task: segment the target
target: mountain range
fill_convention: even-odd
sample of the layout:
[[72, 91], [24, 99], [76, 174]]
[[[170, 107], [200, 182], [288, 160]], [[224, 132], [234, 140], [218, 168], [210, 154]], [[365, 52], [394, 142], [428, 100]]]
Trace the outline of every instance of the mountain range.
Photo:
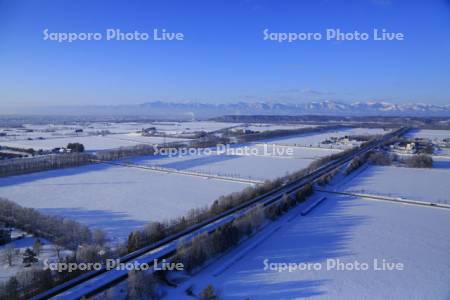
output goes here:
[[362, 102], [346, 103], [334, 101], [324, 101], [300, 103], [260, 102], [242, 102], [223, 104], [185, 103], [174, 103], [157, 101], [138, 105], [145, 111], [161, 112], [163, 111], [175, 113], [188, 114], [195, 116], [214, 116], [227, 114], [228, 115], [247, 115], [252, 114], [271, 115], [301, 115], [305, 114], [318, 115], [348, 115], [371, 116], [375, 115], [398, 116], [450, 116], [450, 105], [439, 105], [418, 103], [404, 104], [394, 104], [386, 102]]
[[444, 105], [427, 104], [421, 103], [399, 104], [372, 101], [348, 103], [333, 101], [318, 101], [302, 103], [256, 102], [216, 103], [218, 104], [191, 102], [171, 102], [156, 101], [140, 104], [114, 105], [72, 106], [59, 106], [31, 107], [15, 110], [14, 114], [33, 115], [88, 115], [111, 116], [136, 116], [191, 119], [196, 118], [208, 118], [226, 115], [323, 115], [348, 116], [429, 116], [450, 117], [450, 104]]

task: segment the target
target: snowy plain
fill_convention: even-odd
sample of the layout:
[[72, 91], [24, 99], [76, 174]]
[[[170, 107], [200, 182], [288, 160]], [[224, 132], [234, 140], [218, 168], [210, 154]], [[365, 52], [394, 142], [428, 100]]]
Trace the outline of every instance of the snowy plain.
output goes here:
[[80, 167], [63, 169], [9, 177], [0, 179], [0, 197], [9, 199], [23, 206], [36, 208], [43, 212], [71, 218], [93, 228], [100, 228], [106, 231], [110, 236], [120, 240], [126, 238], [130, 232], [152, 221], [160, 221], [184, 215], [191, 209], [211, 204], [215, 199], [222, 195], [241, 190], [249, 185], [241, 183], [207, 179], [182, 175], [161, 173], [147, 170], [102, 164], [97, 164]]
[[7, 133], [9, 138], [17, 139], [21, 136], [26, 137], [35, 137], [44, 135], [51, 136], [75, 135], [75, 130], [82, 129], [83, 133], [78, 133], [78, 135], [86, 135], [102, 131], [106, 131], [117, 134], [123, 134], [135, 132], [142, 130], [144, 128], [154, 127], [158, 130], [170, 133], [189, 133], [197, 131], [206, 131], [208, 132], [230, 127], [239, 126], [239, 123], [230, 123], [207, 121], [194, 121], [190, 122], [81, 122], [77, 124], [72, 124], [68, 125], [62, 124], [48, 124], [44, 125], [34, 124], [23, 124], [23, 128], [0, 128], [0, 132], [4, 132]]
[[[373, 201], [349, 196], [326, 195], [327, 199], [308, 215], [300, 216], [301, 206], [294, 209], [282, 218], [269, 225], [255, 237], [245, 242], [174, 289], [168, 289], [167, 299], [191, 299], [184, 293], [185, 289], [192, 285], [197, 292], [211, 283], [219, 291], [221, 299], [306, 299], [448, 299], [450, 295], [450, 258], [447, 254], [450, 250], [450, 237], [446, 228], [450, 227], [450, 210]], [[291, 263], [320, 266], [317, 271], [313, 266], [306, 270], [282, 271], [264, 268], [270, 263]], [[333, 267], [333, 263], [342, 263], [352, 265], [366, 263], [368, 270], [351, 270], [347, 267]], [[383, 262], [401, 264], [404, 270], [375, 269], [375, 259], [378, 268], [383, 267]], [[315, 194], [316, 200], [323, 195]], [[267, 237], [258, 240], [261, 235]]]
[[216, 148], [212, 149], [210, 154], [203, 152], [198, 154], [167, 156], [169, 155], [144, 156], [127, 160], [126, 162], [138, 165], [157, 166], [173, 169], [193, 171], [206, 174], [214, 174], [218, 175], [261, 180], [272, 179], [306, 168], [311, 162], [318, 158], [338, 152], [325, 149], [316, 149], [289, 147], [292, 153], [288, 153], [287, 147], [273, 146], [268, 144], [264, 145], [256, 144], [258, 145], [251, 144], [238, 147], [234, 147], [229, 150], [225, 150]]
[[[95, 228], [100, 228], [120, 239], [126, 238], [129, 232], [151, 221], [158, 221], [184, 215], [190, 209], [211, 204], [219, 196], [242, 190], [248, 184], [169, 173], [127, 167], [100, 164], [94, 165], [35, 173], [0, 179], [0, 197], [5, 197], [23, 206], [37, 208], [45, 212], [69, 217]], [[273, 155], [272, 143], [268, 141], [264, 143], [254, 143], [234, 146], [232, 150], [245, 148], [256, 151], [258, 155], [238, 155], [218, 154], [213, 151], [212, 155], [201, 154], [170, 157], [164, 156], [146, 156], [130, 159], [124, 162], [137, 165], [152, 166], [159, 166], [164, 168], [263, 181], [267, 179], [273, 179], [305, 168], [315, 159], [341, 151], [338, 149], [291, 147], [292, 155], [280, 154]], [[111, 141], [107, 146], [116, 147], [116, 142], [131, 142], [126, 138], [146, 138], [131, 133], [101, 136], [77, 137], [93, 150], [96, 146], [85, 141], [102, 139], [98, 147], [105, 147], [104, 141]], [[297, 140], [315, 138], [312, 134], [297, 136]], [[367, 132], [353, 129], [345, 134]], [[190, 128], [197, 124], [182, 123], [186, 128]], [[377, 130], [368, 129], [370, 133], [379, 133], [381, 129]], [[322, 134], [318, 134], [317, 140], [322, 140]], [[267, 155], [267, 146], [272, 153]], [[216, 128], [207, 122], [209, 128]], [[285, 146], [275, 148], [286, 150]], [[49, 139], [41, 142], [53, 141]], [[111, 137], [124, 137], [119, 139]]]
[[248, 124], [241, 126], [236, 127], [236, 129], [245, 129], [260, 132], [264, 131], [281, 130], [289, 130], [303, 128], [315, 127], [318, 125], [304, 124], [274, 124], [254, 123], [250, 123], [252, 124]]
[[[0, 178], [0, 197], [7, 198], [23, 206], [36, 208], [46, 213], [55, 214], [71, 218], [94, 228], [100, 228], [120, 240], [126, 238], [129, 232], [146, 224], [151, 221], [159, 221], [185, 215], [189, 209], [209, 205], [220, 196], [244, 189], [249, 184], [160, 172], [128, 167], [97, 164], [93, 165]], [[207, 174], [264, 180], [286, 175], [286, 173], [300, 170], [308, 166], [316, 156], [311, 156], [315, 153], [319, 156], [328, 155], [330, 151], [322, 150], [300, 149], [293, 158], [287, 157], [221, 155], [185, 156], [181, 157], [145, 156], [125, 161], [138, 165], [156, 165], [170, 169], [194, 171]]]
[[264, 142], [269, 143], [274, 143], [280, 145], [287, 145], [309, 147], [334, 148], [341, 149], [346, 149], [350, 148], [355, 145], [351, 143], [345, 144], [324, 144], [323, 142], [333, 137], [343, 137], [347, 135], [373, 135], [384, 134], [388, 132], [381, 128], [348, 128], [346, 129], [332, 130], [325, 132], [317, 134], [318, 133], [310, 133], [295, 135], [288, 137], [269, 139]]
[[82, 143], [87, 151], [94, 151], [112, 149], [133, 146], [140, 144], [151, 144], [153, 145], [165, 142], [172, 142], [185, 141], [185, 139], [157, 137], [145, 137], [132, 134], [113, 134], [115, 135], [97, 136], [80, 136], [43, 139], [7, 141], [0, 141], [0, 145], [11, 147], [26, 148], [32, 148], [36, 150], [42, 149], [45, 150], [51, 150], [58, 147], [66, 147], [70, 143]]
[[239, 123], [231, 123], [208, 121], [193, 121], [189, 122], [153, 122], [152, 125], [158, 130], [176, 133], [178, 134], [183, 133], [191, 133], [197, 131], [203, 131], [210, 132], [215, 131], [226, 128], [238, 126], [241, 124]]
[[[145, 128], [155, 127], [159, 131], [168, 135], [172, 135], [187, 134], [200, 131], [209, 132], [240, 125], [241, 124], [206, 121], [202, 122], [157, 122], [141, 123], [137, 122], [117, 123], [102, 122], [84, 123], [68, 125], [52, 124], [44, 125], [24, 124], [23, 128], [0, 128], [0, 133], [7, 134], [4, 136], [0, 136], [0, 145], [11, 147], [40, 149], [49, 150], [59, 147], [66, 147], [68, 143], [78, 142], [83, 144], [87, 150], [93, 151], [132, 146], [139, 144], [158, 144], [166, 142], [178, 142], [187, 140], [176, 137], [161, 137], [155, 136], [149, 137], [141, 136], [138, 132]], [[76, 130], [82, 130], [82, 132], [76, 132]]]
[[414, 129], [409, 131], [406, 135], [406, 137], [419, 138], [424, 138], [429, 139], [433, 141], [439, 141], [446, 138], [450, 138], [450, 130], [436, 130], [418, 129]]
[[342, 183], [338, 188], [340, 191], [396, 197], [427, 202], [450, 204], [450, 159], [446, 159], [442, 158], [438, 159], [435, 158], [434, 167], [429, 169], [399, 167], [393, 166], [368, 166], [358, 171], [357, 176], [351, 176]]

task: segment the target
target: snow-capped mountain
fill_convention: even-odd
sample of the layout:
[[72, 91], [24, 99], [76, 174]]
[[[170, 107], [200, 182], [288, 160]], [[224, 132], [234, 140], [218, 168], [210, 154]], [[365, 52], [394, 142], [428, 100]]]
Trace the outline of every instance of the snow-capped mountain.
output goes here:
[[181, 103], [153, 102], [142, 104], [140, 109], [158, 111], [163, 109], [170, 112], [189, 113], [196, 115], [252, 114], [284, 114], [288, 115], [311, 114], [340, 115], [380, 115], [403, 116], [450, 116], [450, 105], [439, 105], [419, 103], [403, 104], [396, 104], [385, 102], [374, 102], [376, 101], [347, 103], [332, 101], [314, 101], [316, 102], [298, 103], [264, 102], [242, 102], [223, 104]]
[[23, 108], [13, 113], [20, 114], [53, 115], [88, 115], [111, 116], [135, 116], [177, 118], [204, 118], [228, 115], [324, 115], [347, 116], [431, 116], [450, 117], [450, 105], [439, 105], [419, 103], [401, 104], [374, 101], [347, 103], [328, 100], [303, 103], [257, 102], [216, 103], [182, 102], [169, 102], [157, 101], [134, 105], [109, 105], [87, 106], [68, 106], [34, 107], [27, 110]]

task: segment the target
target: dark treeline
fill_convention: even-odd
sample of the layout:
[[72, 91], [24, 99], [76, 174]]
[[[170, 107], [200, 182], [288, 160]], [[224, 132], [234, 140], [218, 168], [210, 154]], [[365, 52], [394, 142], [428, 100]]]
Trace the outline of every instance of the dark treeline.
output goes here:
[[[58, 261], [66, 263], [87, 262], [91, 263], [103, 261], [114, 254], [104, 245], [106, 241], [105, 233], [99, 230], [90, 231], [88, 227], [72, 220], [56, 216], [42, 214], [36, 210], [31, 208], [25, 208], [8, 200], [0, 198], [0, 222], [8, 227], [18, 228], [37, 237], [46, 239], [52, 242]], [[53, 271], [36, 267], [31, 265], [28, 269], [24, 269], [10, 278], [9, 280], [0, 284], [0, 299], [28, 299], [35, 295], [73, 278], [83, 273], [83, 271]], [[26, 248], [28, 252], [39, 255], [34, 249]], [[19, 255], [20, 250], [13, 249], [13, 256]], [[62, 253], [63, 249], [68, 249], [72, 251], [69, 255], [67, 252]]]
[[404, 126], [427, 129], [450, 129], [449, 117], [428, 117], [388, 116], [344, 116], [310, 115], [299, 115], [295, 116], [277, 115], [226, 115], [220, 117], [212, 118], [211, 120], [220, 122], [243, 123], [271, 123], [275, 124], [286, 123], [298, 123], [321, 124], [328, 124], [333, 123], [340, 124], [344, 124], [363, 127], [376, 128], [396, 128]]
[[364, 154], [357, 156], [351, 160], [346, 169], [345, 170], [345, 174], [348, 175], [358, 169], [367, 162], [372, 153], [373, 152], [368, 152]]
[[337, 168], [325, 174], [320, 177], [315, 181], [318, 185], [323, 186], [324, 186], [331, 182], [332, 179], [338, 174], [339, 170], [339, 168]]
[[56, 216], [43, 214], [36, 210], [31, 208], [26, 208], [8, 200], [0, 198], [0, 223], [2, 223], [9, 227], [13, 227], [21, 229], [36, 236], [44, 238], [56, 243], [59, 245], [72, 250], [76, 250], [79, 245], [85, 244], [89, 244], [93, 241], [91, 232], [88, 227], [70, 219], [66, 219]]
[[4, 159], [8, 159], [19, 158], [25, 157], [25, 155], [15, 153], [1, 152], [1, 149], [0, 151], [0, 160]]
[[414, 155], [403, 160], [405, 166], [413, 168], [432, 168], [433, 164], [433, 160], [431, 156], [423, 154], [418, 154], [420, 155]]
[[85, 165], [91, 163], [93, 157], [91, 154], [83, 153], [67, 153], [65, 154], [55, 154], [25, 158], [21, 158], [5, 160], [0, 161], [0, 177], [22, 174], [40, 171], [62, 168]]
[[228, 137], [220, 137], [212, 135], [207, 136], [199, 138], [190, 142], [190, 147], [195, 148], [203, 148], [214, 147], [220, 144], [230, 144], [232, 140]]
[[371, 154], [368, 159], [368, 163], [372, 165], [374, 165], [387, 166], [392, 164], [393, 158], [387, 153], [383, 151], [378, 151], [371, 153]]
[[[53, 154], [23, 158], [3, 160], [0, 161], [0, 177], [23, 174], [54, 169], [80, 166], [97, 162], [101, 160], [117, 160], [130, 157], [147, 155], [151, 155], [155, 154], [157, 148], [152, 145], [147, 145], [143, 144], [130, 147], [123, 147], [116, 149], [99, 151], [95, 153], [83, 153], [79, 152], [71, 153]], [[182, 144], [168, 144], [163, 147], [182, 147]], [[81, 148], [81, 143], [77, 148]]]
[[388, 166], [395, 163], [395, 165], [400, 167], [421, 168], [433, 168], [433, 160], [431, 156], [424, 154], [418, 154], [410, 156], [406, 158], [402, 158], [397, 155], [390, 155], [382, 151], [371, 151], [365, 155], [359, 156], [353, 159], [349, 164], [345, 172], [347, 175], [354, 171], [366, 163], [366, 162], [372, 165]]
[[104, 161], [113, 160], [117, 160], [134, 156], [153, 155], [156, 151], [154, 146], [150, 145], [142, 144], [143, 145], [138, 145], [131, 147], [123, 147], [116, 149], [97, 151], [94, 158], [98, 160], [106, 160]]
[[374, 135], [349, 135], [344, 137], [348, 138], [349, 140], [353, 140], [361, 142], [368, 141], [373, 138], [374, 138]]
[[32, 154], [32, 155], [36, 153], [36, 151], [34, 149], [30, 148], [22, 148], [7, 146], [0, 146], [0, 150], [2, 149], [15, 151], [20, 152], [26, 153], [28, 154]]
[[313, 190], [312, 186], [308, 184], [291, 196], [285, 195], [282, 199], [267, 207], [258, 205], [249, 210], [246, 214], [234, 220], [230, 223], [224, 224], [212, 233], [205, 233], [195, 237], [191, 241], [182, 242], [178, 245], [176, 255], [174, 261], [183, 263], [186, 271], [190, 272], [194, 270], [216, 255], [220, 254], [237, 245], [240, 241], [256, 232], [267, 219], [274, 220], [293, 207], [300, 203], [304, 202], [308, 196], [312, 194]]

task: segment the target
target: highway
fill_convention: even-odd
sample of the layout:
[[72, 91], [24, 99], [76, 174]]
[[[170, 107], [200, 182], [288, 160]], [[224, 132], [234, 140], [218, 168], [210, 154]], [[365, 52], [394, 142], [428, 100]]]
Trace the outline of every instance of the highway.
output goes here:
[[[369, 143], [363, 147], [353, 152], [329, 162], [303, 177], [288, 183], [267, 193], [257, 197], [247, 202], [230, 209], [218, 215], [186, 229], [181, 232], [165, 238], [160, 241], [131, 253], [120, 258], [121, 263], [134, 263], [134, 262], [151, 264], [154, 259], [159, 259], [170, 257], [175, 251], [178, 243], [182, 240], [188, 240], [197, 235], [207, 232], [212, 232], [222, 225], [231, 222], [236, 218], [244, 214], [256, 205], [261, 205], [268, 206], [279, 200], [281, 200], [285, 194], [292, 194], [307, 184], [312, 183], [320, 177], [335, 169], [344, 165], [357, 156], [365, 153], [381, 145], [392, 138], [401, 136], [407, 132], [409, 128], [402, 128], [386, 134], [382, 137]], [[92, 296], [117, 283], [127, 278], [128, 274], [127, 270], [116, 270], [118, 269], [107, 270], [104, 268], [97, 271], [91, 271], [86, 273], [36, 296], [31, 299], [80, 299], [84, 297]]]

